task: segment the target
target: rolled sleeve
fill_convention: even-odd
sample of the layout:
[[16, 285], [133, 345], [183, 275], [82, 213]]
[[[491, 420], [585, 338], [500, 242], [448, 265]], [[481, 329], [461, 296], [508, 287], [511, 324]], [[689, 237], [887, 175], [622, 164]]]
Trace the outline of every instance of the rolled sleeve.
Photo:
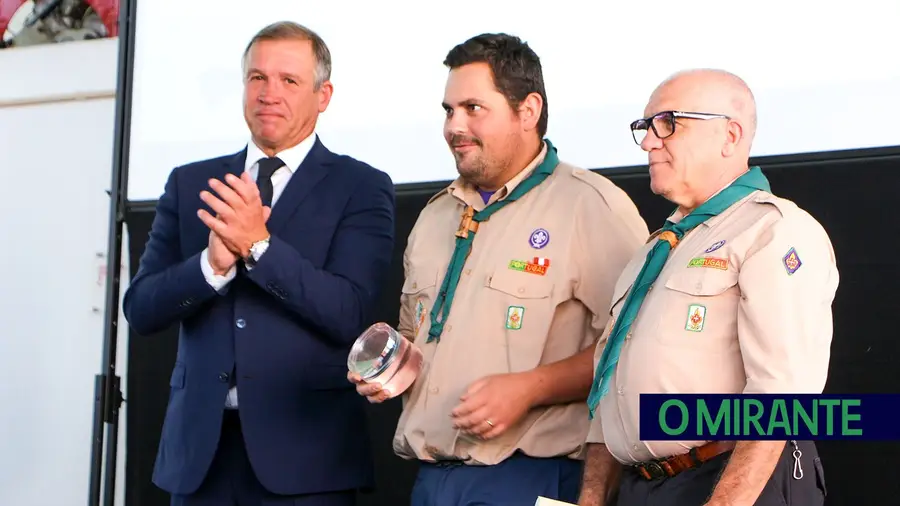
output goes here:
[[824, 229], [810, 216], [799, 210], [777, 221], [764, 232], [757, 242], [758, 248], [748, 253], [740, 270], [739, 282], [742, 294], [738, 310], [738, 335], [747, 381], [744, 393], [822, 393], [827, 377], [833, 328], [832, 304], [838, 283], [838, 273], [831, 243]]

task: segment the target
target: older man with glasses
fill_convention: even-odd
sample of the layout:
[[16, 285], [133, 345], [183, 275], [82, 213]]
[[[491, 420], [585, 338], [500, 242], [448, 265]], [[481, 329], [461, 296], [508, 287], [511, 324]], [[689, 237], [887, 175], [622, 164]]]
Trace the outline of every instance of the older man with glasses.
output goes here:
[[643, 118], [630, 124], [636, 143], [648, 153], [651, 189], [678, 207], [626, 267], [615, 287], [608, 325], [596, 348], [594, 384], [588, 402], [592, 418], [580, 505], [607, 504], [653, 506], [684, 505], [729, 506], [822, 505], [825, 492], [823, 470], [812, 441], [642, 441], [639, 432], [639, 394], [720, 394], [821, 393], [826, 382], [832, 334], [832, 304], [839, 278], [831, 242], [821, 224], [794, 203], [773, 195], [761, 169], [748, 164], [757, 121], [754, 97], [744, 81], [732, 74], [715, 70], [690, 70], [667, 79], [652, 93]]

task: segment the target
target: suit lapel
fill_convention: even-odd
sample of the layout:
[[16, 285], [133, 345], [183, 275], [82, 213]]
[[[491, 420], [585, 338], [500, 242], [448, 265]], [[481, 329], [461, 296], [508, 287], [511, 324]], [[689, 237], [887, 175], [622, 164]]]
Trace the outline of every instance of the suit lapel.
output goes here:
[[267, 226], [270, 232], [275, 233], [281, 230], [302, 201], [307, 197], [314, 188], [328, 173], [328, 166], [331, 162], [332, 154], [317, 138], [312, 148], [290, 179], [284, 190], [273, 207]]
[[247, 154], [247, 150], [245, 147], [243, 150], [227, 158], [220, 174], [218, 174], [218, 179], [224, 182], [226, 174], [230, 173], [240, 178], [244, 171]]

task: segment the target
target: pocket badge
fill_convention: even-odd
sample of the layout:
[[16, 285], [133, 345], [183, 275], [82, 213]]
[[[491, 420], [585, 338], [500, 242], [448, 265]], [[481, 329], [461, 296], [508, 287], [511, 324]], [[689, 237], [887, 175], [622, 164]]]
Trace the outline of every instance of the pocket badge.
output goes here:
[[419, 332], [424, 324], [426, 311], [423, 301], [420, 298], [417, 302], [415, 312], [415, 318], [414, 335], [418, 336]]
[[698, 332], [702, 331], [705, 323], [705, 318], [706, 310], [705, 306], [699, 305], [691, 305], [689, 308], [685, 330], [693, 332]]
[[520, 306], [510, 306], [507, 312], [506, 329], [513, 330], [518, 330], [522, 328], [522, 326], [525, 308]]

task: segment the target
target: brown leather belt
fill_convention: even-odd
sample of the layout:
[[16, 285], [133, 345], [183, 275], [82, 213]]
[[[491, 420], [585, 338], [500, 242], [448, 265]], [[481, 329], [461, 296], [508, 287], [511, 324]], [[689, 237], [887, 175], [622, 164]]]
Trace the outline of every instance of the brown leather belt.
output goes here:
[[694, 448], [686, 454], [677, 455], [662, 459], [638, 463], [633, 465], [638, 474], [647, 480], [651, 480], [668, 477], [672, 477], [682, 472], [696, 467], [705, 462], [734, 448], [734, 441], [716, 441]]

